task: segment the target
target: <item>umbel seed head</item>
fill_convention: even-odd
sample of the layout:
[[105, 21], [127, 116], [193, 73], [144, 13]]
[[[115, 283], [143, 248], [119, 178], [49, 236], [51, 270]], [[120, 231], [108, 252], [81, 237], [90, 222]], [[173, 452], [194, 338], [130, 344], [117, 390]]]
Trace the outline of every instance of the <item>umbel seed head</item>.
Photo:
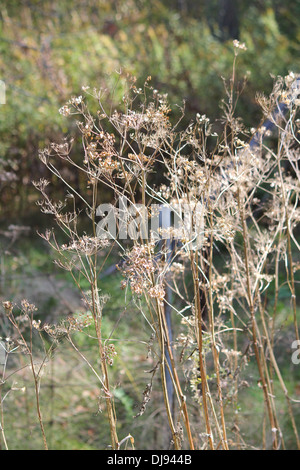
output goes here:
[[5, 301], [2, 303], [5, 310], [6, 315], [9, 316], [12, 312], [13, 306], [12, 302], [8, 301]]

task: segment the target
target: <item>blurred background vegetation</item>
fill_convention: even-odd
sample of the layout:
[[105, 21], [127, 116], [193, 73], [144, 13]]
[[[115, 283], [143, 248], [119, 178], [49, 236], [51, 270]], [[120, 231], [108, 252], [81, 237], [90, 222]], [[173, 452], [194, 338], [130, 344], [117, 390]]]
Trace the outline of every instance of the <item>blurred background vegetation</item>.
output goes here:
[[[6, 83], [7, 103], [0, 111], [0, 169], [16, 174], [15, 182], [0, 180], [0, 202], [1, 218], [11, 216], [19, 220], [36, 209], [32, 201], [34, 197], [31, 181], [42, 171], [37, 158], [38, 149], [53, 140], [58, 141], [65, 135], [75, 135], [74, 124], [61, 116], [57, 111], [71, 96], [81, 94], [82, 85], [114, 88], [116, 71], [135, 75], [140, 85], [151, 74], [152, 86], [169, 95], [170, 103], [180, 105], [186, 100], [186, 119], [193, 117], [195, 113], [206, 114], [213, 119], [220, 117], [220, 103], [224, 94], [223, 77], [228, 79], [231, 75], [233, 53], [232, 38], [247, 43], [248, 50], [239, 59], [237, 78], [241, 80], [247, 75], [248, 84], [240, 100], [238, 112], [249, 126], [257, 126], [261, 118], [261, 112], [255, 101], [256, 92], [271, 92], [274, 76], [287, 74], [290, 69], [299, 73], [300, 2], [269, 0], [262, 1], [206, 0], [195, 1], [189, 0], [128, 0], [10, 1], [2, 0], [0, 15], [0, 78]], [[114, 94], [114, 105], [118, 106], [123, 90], [117, 87]]]
[[[221, 114], [220, 107], [224, 92], [223, 78], [229, 79], [232, 72], [233, 38], [246, 43], [248, 49], [238, 58], [237, 79], [241, 86], [246, 76], [247, 83], [239, 102], [237, 112], [249, 127], [257, 127], [263, 117], [255, 99], [257, 92], [270, 93], [275, 76], [300, 72], [300, 1], [255, 0], [251, 2], [228, 0], [44, 0], [0, 0], [0, 79], [6, 83], [6, 104], [0, 107], [0, 264], [1, 270], [0, 299], [17, 301], [26, 296], [36, 303], [44, 319], [76, 311], [81, 302], [62, 273], [58, 274], [50, 255], [35, 232], [49, 223], [35, 203], [39, 197], [31, 182], [43, 176], [49, 178], [38, 158], [38, 151], [52, 141], [59, 142], [65, 136], [77, 137], [76, 123], [57, 112], [73, 95], [80, 96], [82, 86], [112, 89], [111, 105], [118, 108], [123, 92], [117, 77], [128, 73], [137, 77], [137, 86], [142, 86], [147, 77], [152, 76], [151, 85], [163, 93], [168, 93], [174, 120], [184, 100], [187, 122], [199, 112], [217, 120]], [[52, 405], [46, 411], [46, 418], [52, 425], [51, 441], [55, 448], [100, 448], [106, 439], [105, 432], [99, 434], [99, 413], [92, 399], [98, 396], [90, 376], [84, 376], [66, 352], [60, 360], [61, 369], [47, 376], [46, 400]], [[145, 379], [131, 376], [129, 364], [141, 363], [141, 375], [147, 364], [144, 347], [132, 347], [128, 342], [126, 360], [118, 364], [115, 374], [125, 377], [125, 386], [117, 390], [124, 426], [138, 410], [136, 406], [142, 395]], [[32, 439], [27, 440], [28, 423], [32, 423], [30, 396], [23, 395], [17, 408], [8, 402], [12, 422], [23, 416], [18, 432], [8, 430], [8, 440], [18, 448], [38, 446], [38, 430], [32, 427]], [[148, 414], [148, 427], [136, 425], [143, 447], [163, 440], [155, 406]], [[110, 314], [104, 326], [109, 332], [123, 307], [121, 300], [107, 304]], [[262, 398], [253, 392], [252, 403], [245, 404], [245, 412], [251, 420], [251, 409], [263, 409]], [[119, 290], [119, 279], [116, 275], [113, 280], [104, 280], [103, 289], [113, 294]], [[124, 340], [129, 340], [134, 333], [123, 323]], [[282, 338], [282, 347], [290, 347], [290, 338]], [[280, 299], [284, 318], [286, 306], [284, 296]], [[81, 157], [80, 148], [75, 139], [74, 151]], [[20, 232], [13, 227], [18, 224], [29, 228]], [[255, 434], [255, 422], [253, 428], [253, 446], [260, 437]], [[75, 175], [67, 174], [68, 180], [77, 184]], [[59, 402], [54, 400], [54, 379]], [[142, 327], [136, 318], [135, 328], [141, 332]], [[53, 181], [57, 191], [61, 190], [57, 181]], [[290, 383], [291, 391], [295, 391], [296, 383]], [[64, 380], [66, 389], [58, 388]], [[81, 385], [80, 393], [76, 395], [76, 387]], [[85, 348], [92, 350], [92, 345], [88, 343]], [[250, 374], [249, 383], [256, 380]], [[53, 427], [54, 415], [57, 427]]]

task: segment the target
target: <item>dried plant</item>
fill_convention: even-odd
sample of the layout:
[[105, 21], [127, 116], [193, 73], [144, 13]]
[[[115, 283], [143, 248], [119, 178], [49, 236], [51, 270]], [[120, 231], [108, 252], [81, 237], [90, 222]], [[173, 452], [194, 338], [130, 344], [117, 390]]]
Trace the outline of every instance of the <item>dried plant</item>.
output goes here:
[[[238, 89], [235, 79], [238, 50], [246, 47], [236, 42], [232, 79], [225, 86], [226, 96], [222, 105], [223, 114], [221, 123], [211, 123], [208, 117], [199, 115], [182, 130], [184, 111], [176, 124], [171, 121], [171, 109], [166, 96], [151, 88], [149, 76], [142, 90], [136, 87], [135, 79], [130, 79], [119, 110], [106, 110], [103, 90], [84, 88], [82, 96], [72, 98], [59, 112], [71, 119], [75, 115], [82, 142], [83, 153], [81, 161], [72, 156], [72, 142], [54, 144], [40, 152], [40, 158], [51, 173], [65, 185], [67, 193], [64, 201], [52, 200], [49, 181], [43, 179], [34, 183], [42, 195], [41, 210], [53, 216], [67, 241], [60, 243], [54, 230], [49, 230], [42, 236], [57, 253], [57, 265], [69, 272], [85, 299], [87, 315], [82, 323], [70, 320], [65, 324], [38, 327], [53, 337], [64, 335], [99, 379], [105, 397], [112, 449], [119, 449], [124, 440], [118, 438], [116, 413], [109, 370], [115, 351], [101, 332], [106, 300], [101, 291], [101, 271], [111, 253], [116, 252], [120, 257], [118, 268], [123, 276], [125, 307], [130, 289], [135, 306], [145, 319], [152, 337], [150, 349], [154, 362], [151, 381], [147, 381], [137, 419], [146, 412], [158, 370], [172, 442], [175, 449], [211, 449], [248, 448], [238, 415], [239, 394], [249, 385], [245, 379], [247, 367], [255, 358], [266, 417], [262, 425], [262, 448], [280, 449], [286, 446], [276, 399], [278, 393], [284, 394], [296, 446], [300, 448], [295, 411], [296, 400], [290, 395], [280, 366], [276, 344], [285, 325], [277, 319], [279, 291], [285, 285], [289, 287], [295, 339], [299, 340], [295, 277], [298, 267], [293, 258], [300, 247], [295, 234], [299, 219], [299, 123], [298, 114], [300, 87], [293, 74], [276, 79], [271, 97], [257, 97], [265, 115], [274, 128], [272, 135], [264, 125], [258, 129], [247, 129], [236, 113], [238, 99], [244, 84]], [[94, 326], [97, 338], [101, 371], [91, 364], [72, 339], [72, 330], [83, 330], [87, 318]], [[71, 186], [59, 169], [58, 161], [71, 166], [81, 179], [80, 189]], [[162, 207], [173, 214], [168, 223], [161, 223]], [[288, 114], [273, 113], [279, 102], [284, 102]], [[170, 315], [177, 319], [175, 336], [169, 325]], [[82, 288], [82, 278], [89, 284], [89, 292]], [[162, 175], [159, 185], [154, 183], [156, 174]], [[89, 111], [96, 101], [98, 113]], [[111, 203], [107, 203], [106, 193], [111, 195]], [[129, 433], [125, 440], [132, 439]]]

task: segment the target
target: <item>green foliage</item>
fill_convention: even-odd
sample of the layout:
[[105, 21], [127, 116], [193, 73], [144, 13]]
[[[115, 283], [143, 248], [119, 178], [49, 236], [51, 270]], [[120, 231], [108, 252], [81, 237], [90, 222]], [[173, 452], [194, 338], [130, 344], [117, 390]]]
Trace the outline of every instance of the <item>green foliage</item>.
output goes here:
[[[73, 94], [79, 95], [82, 85], [115, 88], [112, 105], [117, 108], [122, 97], [122, 87], [113, 85], [112, 73], [120, 70], [135, 75], [142, 84], [147, 76], [152, 75], [152, 85], [169, 94], [171, 101], [181, 105], [185, 99], [187, 119], [193, 117], [195, 113], [208, 114], [213, 118], [218, 117], [220, 101], [223, 95], [222, 77], [228, 78], [231, 74], [232, 52], [232, 41], [220, 42], [217, 35], [212, 34], [210, 21], [217, 23], [218, 1], [212, 11], [210, 2], [199, 2], [197, 8], [188, 2], [178, 2], [178, 8], [161, 1], [149, 2], [138, 0], [122, 1], [80, 2], [74, 0], [67, 2], [24, 1], [20, 2], [9, 2], [2, 10], [0, 28], [0, 78], [5, 81], [7, 88], [7, 104], [0, 109], [0, 157], [5, 159], [18, 176], [18, 182], [13, 184], [9, 192], [3, 184], [0, 190], [5, 191], [5, 204], [1, 208], [4, 213], [9, 202], [15, 205], [15, 210], [24, 210], [36, 169], [38, 149], [55, 136], [56, 142], [62, 134], [75, 134], [75, 130], [59, 115], [58, 110]], [[240, 101], [239, 110], [247, 124], [255, 127], [261, 118], [253, 98], [256, 91], [270, 91], [272, 84], [271, 75], [285, 75], [289, 69], [298, 70], [299, 46], [297, 42], [297, 6], [289, 2], [288, 7], [268, 2], [263, 9], [260, 2], [255, 2], [246, 8], [243, 2], [239, 5], [241, 40], [247, 43], [248, 50], [239, 61], [238, 77], [241, 81], [246, 74], [249, 83]], [[286, 24], [294, 25], [290, 30]]]

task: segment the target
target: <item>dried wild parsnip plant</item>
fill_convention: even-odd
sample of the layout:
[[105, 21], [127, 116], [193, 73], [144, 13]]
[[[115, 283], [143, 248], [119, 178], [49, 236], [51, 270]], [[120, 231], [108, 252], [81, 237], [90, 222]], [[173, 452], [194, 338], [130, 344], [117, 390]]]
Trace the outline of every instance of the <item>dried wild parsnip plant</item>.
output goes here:
[[[299, 122], [298, 113], [300, 89], [293, 74], [277, 79], [270, 97], [257, 97], [265, 116], [275, 129], [270, 136], [266, 127], [249, 131], [235, 114], [239, 94], [235, 81], [237, 52], [246, 46], [236, 43], [232, 80], [225, 84], [226, 98], [223, 103], [222, 129], [210, 122], [209, 117], [198, 115], [181, 131], [185, 111], [175, 125], [170, 122], [171, 109], [165, 96], [150, 87], [150, 76], [142, 89], [137, 88], [134, 79], [129, 79], [121, 110], [106, 111], [103, 92], [83, 87], [84, 96], [72, 98], [60, 111], [64, 116], [76, 117], [84, 154], [81, 161], [72, 157], [72, 143], [54, 144], [40, 152], [40, 158], [50, 172], [65, 185], [67, 196], [64, 202], [52, 200], [49, 181], [43, 179], [34, 183], [42, 195], [41, 211], [54, 217], [67, 242], [60, 243], [53, 229], [42, 236], [57, 253], [57, 265], [69, 272], [85, 299], [88, 323], [93, 323], [96, 332], [101, 370], [90, 363], [73, 342], [70, 328], [64, 328], [63, 333], [99, 379], [105, 398], [112, 448], [119, 449], [124, 439], [119, 440], [116, 411], [109, 370], [114, 354], [103, 335], [102, 325], [106, 298], [102, 295], [100, 273], [107, 259], [114, 250], [120, 257], [118, 268], [124, 277], [121, 286], [126, 296], [130, 289], [136, 307], [145, 318], [154, 344], [151, 349], [155, 362], [151, 383], [147, 383], [138, 418], [147, 413], [153, 382], [158, 379], [158, 369], [165, 408], [174, 449], [248, 449], [247, 434], [238, 412], [239, 396], [249, 385], [245, 379], [246, 367], [255, 360], [266, 418], [262, 424], [262, 448], [286, 448], [276, 396], [283, 393], [294, 438], [294, 445], [300, 448], [295, 411], [296, 401], [288, 391], [276, 348], [277, 336], [285, 326], [278, 317], [278, 298], [283, 285], [289, 288], [293, 321], [293, 338], [299, 340], [295, 276], [299, 265], [293, 260], [300, 248], [295, 233], [299, 220]], [[72, 187], [59, 169], [58, 160], [78, 173], [81, 182], [77, 189]], [[53, 336], [61, 334], [62, 325], [37, 327]], [[161, 222], [161, 207], [172, 213], [168, 224]], [[287, 114], [274, 113], [280, 101], [285, 103]], [[177, 325], [173, 336], [168, 321], [167, 310]], [[90, 112], [89, 100], [98, 104], [97, 115]], [[89, 292], [82, 288], [82, 278], [89, 284]], [[156, 174], [162, 175], [159, 185], [154, 183]], [[74, 321], [71, 328], [85, 328]]]

